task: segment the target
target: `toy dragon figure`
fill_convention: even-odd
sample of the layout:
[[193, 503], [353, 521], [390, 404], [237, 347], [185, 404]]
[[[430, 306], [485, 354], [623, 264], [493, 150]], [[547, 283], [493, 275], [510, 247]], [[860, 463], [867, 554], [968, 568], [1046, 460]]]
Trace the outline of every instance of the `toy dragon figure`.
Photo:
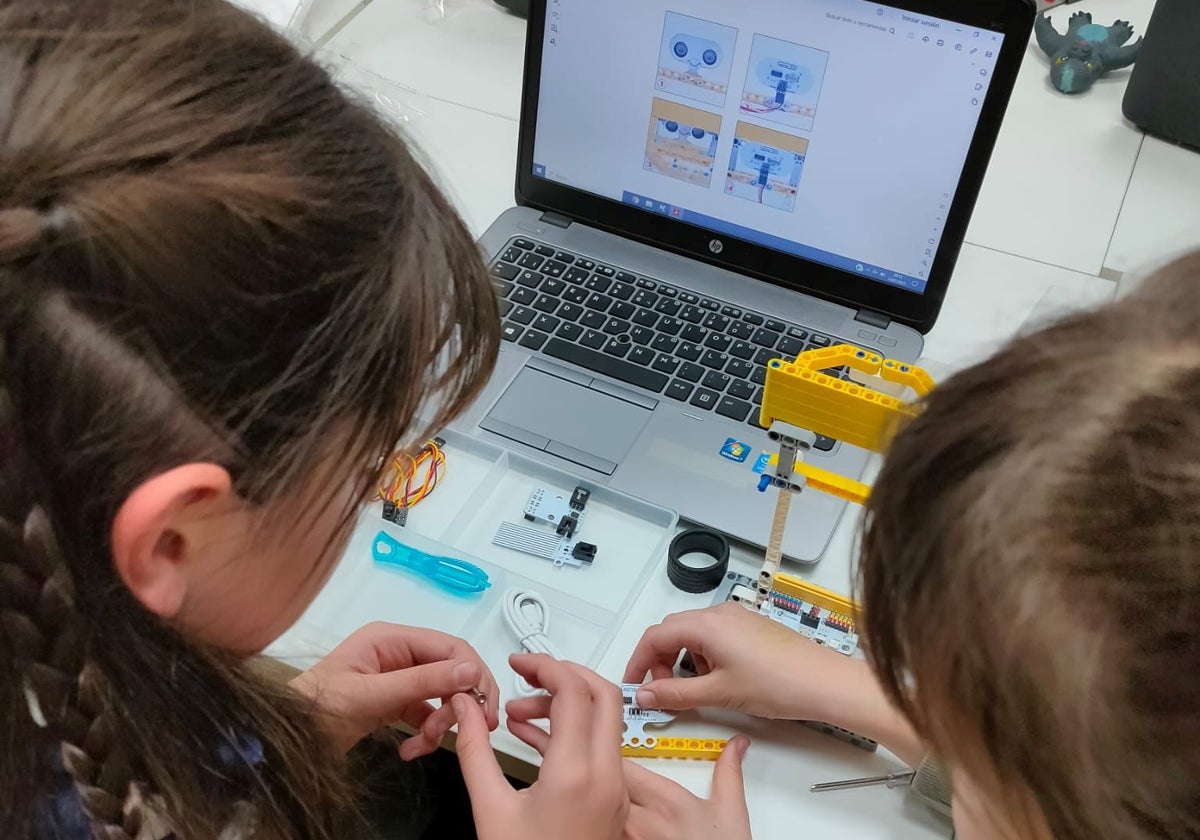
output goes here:
[[1111, 71], [1130, 66], [1135, 62], [1142, 43], [1141, 37], [1134, 44], [1126, 45], [1135, 32], [1127, 21], [1117, 21], [1110, 27], [1092, 23], [1091, 13], [1076, 12], [1070, 18], [1066, 35], [1058, 33], [1047, 15], [1040, 16], [1035, 25], [1035, 33], [1038, 45], [1051, 59], [1051, 80], [1055, 88], [1066, 94], [1076, 94], [1086, 92], [1097, 79]]

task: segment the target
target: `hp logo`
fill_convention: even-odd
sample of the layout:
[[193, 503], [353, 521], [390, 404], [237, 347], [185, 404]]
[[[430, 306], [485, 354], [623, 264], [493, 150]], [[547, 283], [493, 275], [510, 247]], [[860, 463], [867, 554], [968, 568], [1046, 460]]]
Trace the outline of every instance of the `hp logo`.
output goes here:
[[709, 251], [715, 255], [718, 255], [722, 253], [724, 249], [724, 245], [722, 241], [718, 239], [714, 239], [709, 242]]

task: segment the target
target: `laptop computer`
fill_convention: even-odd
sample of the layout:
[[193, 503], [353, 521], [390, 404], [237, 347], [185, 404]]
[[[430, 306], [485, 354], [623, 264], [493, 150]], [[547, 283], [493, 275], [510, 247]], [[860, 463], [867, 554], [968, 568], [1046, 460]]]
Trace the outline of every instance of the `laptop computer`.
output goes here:
[[[769, 534], [774, 499], [753, 489], [771, 446], [757, 421], [767, 361], [846, 341], [896, 359], [915, 361], [942, 303], [1034, 20], [1033, 0], [906, 0], [901, 4], [844, 0], [533, 0], [529, 22], [515, 206], [501, 215], [481, 239], [501, 300], [504, 340], [495, 376], [456, 428], [678, 511], [681, 516], [761, 546]], [[795, 502], [784, 554], [800, 563], [819, 560], [846, 505], [821, 493], [803, 493]], [[861, 476], [868, 454], [836, 440], [820, 439], [812, 458], [838, 474]]]

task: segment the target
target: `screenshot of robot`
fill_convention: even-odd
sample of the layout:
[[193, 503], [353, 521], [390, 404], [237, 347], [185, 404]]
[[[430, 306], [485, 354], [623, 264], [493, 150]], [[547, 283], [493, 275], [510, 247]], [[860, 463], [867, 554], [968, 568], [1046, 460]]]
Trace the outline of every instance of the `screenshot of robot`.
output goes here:
[[721, 107], [725, 105], [729, 84], [732, 58], [737, 37], [737, 29], [667, 11], [660, 51], [659, 64], [655, 86], [657, 90]]
[[702, 187], [709, 187], [711, 183], [721, 123], [720, 117], [697, 109], [654, 98], [644, 162], [644, 169]]
[[725, 189], [726, 194], [788, 212], [795, 208], [798, 187], [808, 147], [808, 140], [744, 122], [738, 122], [733, 142]]
[[826, 51], [787, 42], [761, 35], [755, 34], [741, 104], [741, 112], [801, 130], [812, 131], [828, 59]]

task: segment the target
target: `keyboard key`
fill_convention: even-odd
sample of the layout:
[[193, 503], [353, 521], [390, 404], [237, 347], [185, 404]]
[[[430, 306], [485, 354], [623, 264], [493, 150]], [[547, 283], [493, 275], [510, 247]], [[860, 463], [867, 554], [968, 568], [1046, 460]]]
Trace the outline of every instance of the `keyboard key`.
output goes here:
[[514, 280], [520, 273], [520, 269], [515, 265], [504, 263], [497, 263], [492, 267], [491, 272], [493, 276], [506, 280]]
[[752, 324], [756, 326], [761, 326], [764, 322], [764, 318], [756, 313], [747, 312], [743, 316], [743, 320], [748, 323]]
[[720, 308], [720, 304], [716, 301], [709, 299], [702, 299], [699, 305], [703, 308], [715, 312], [719, 312]]
[[645, 327], [637, 326], [631, 330], [630, 335], [632, 341], [636, 344], [645, 346], [650, 344], [654, 337], [653, 331]]
[[680, 313], [679, 317], [684, 320], [694, 324], [698, 324], [703, 321], [706, 316], [705, 311], [696, 305], [684, 306]]
[[707, 410], [711, 410], [717, 405], [720, 395], [713, 391], [701, 388], [695, 394], [689, 402], [692, 405]]
[[575, 264], [578, 267], [589, 272], [595, 269], [596, 263], [591, 260], [581, 258], [577, 258]]
[[537, 245], [534, 249], [534, 253], [546, 257], [552, 257], [556, 250], [549, 246], [542, 244], [544, 245]]
[[708, 350], [700, 360], [701, 364], [713, 370], [722, 370], [730, 358], [727, 354], [713, 350]]
[[517, 340], [524, 331], [524, 327], [511, 322], [505, 322], [502, 326], [502, 332], [501, 334], [502, 340], [512, 342]]
[[756, 367], [751, 375], [750, 379], [754, 384], [762, 386], [765, 385], [766, 371], [766, 367]]
[[696, 324], [687, 324], [681, 331], [680, 336], [683, 340], [695, 343], [702, 343], [707, 335], [706, 331], [700, 326]]
[[531, 325], [533, 329], [546, 333], [551, 333], [555, 331], [561, 323], [559, 319], [550, 315], [542, 314]]
[[583, 303], [587, 308], [601, 312], [606, 312], [608, 308], [612, 303], [612, 298], [599, 293], [594, 293]]
[[732, 339], [728, 336], [715, 332], [711, 332], [705, 339], [705, 346], [720, 351], [727, 351], [730, 347], [732, 343]]
[[766, 328], [775, 332], [781, 333], [786, 329], [786, 325], [782, 322], [772, 319], [768, 319], [765, 323]]
[[790, 327], [787, 332], [788, 336], [794, 338], [801, 340], [804, 340], [808, 338], [808, 332], [805, 330], [798, 327]]
[[613, 317], [627, 320], [631, 319], [634, 314], [637, 310], [633, 304], [625, 302], [618, 301], [610, 308], [608, 314]]
[[658, 286], [658, 293], [665, 297], [675, 298], [678, 294], [677, 290], [668, 286]]
[[602, 333], [588, 329], [579, 340], [579, 343], [586, 347], [594, 349], [599, 349], [607, 343], [608, 338]]
[[567, 322], [562, 324], [556, 332], [557, 335], [569, 341], [573, 341], [578, 340], [585, 330], [577, 324]]
[[702, 382], [703, 386], [718, 391], [723, 391], [729, 384], [731, 380], [729, 376], [716, 370], [711, 370], [704, 378]]
[[757, 406], [761, 407], [765, 390], [763, 387], [759, 387], [755, 392], [752, 402]]
[[657, 284], [653, 281], [646, 278], [639, 278], [637, 281], [637, 285], [641, 288], [647, 290], [652, 291], [656, 288]]
[[755, 331], [754, 327], [744, 322], [734, 322], [727, 329], [728, 334], [737, 339], [746, 340], [751, 339]]
[[746, 382], [738, 380], [734, 380], [728, 387], [728, 394], [734, 398], [746, 400], [752, 400], [756, 390], [754, 386]]
[[551, 260], [543, 265], [540, 270], [546, 277], [557, 278], [563, 276], [568, 267], [563, 263]]
[[528, 325], [537, 317], [537, 313], [532, 309], [524, 307], [517, 307], [511, 315], [510, 320], [523, 325]]
[[678, 369], [682, 361], [670, 355], [659, 353], [655, 359], [652, 366], [654, 369], [667, 374], [674, 374]]
[[514, 286], [512, 282], [494, 282], [493, 286], [498, 297], [505, 297], [513, 290]]
[[534, 253], [526, 253], [521, 258], [517, 264], [523, 268], [534, 270], [538, 269], [545, 261], [545, 258]]
[[654, 308], [656, 312], [669, 316], [674, 316], [678, 314], [683, 305], [678, 302], [665, 298], [658, 302]]
[[526, 239], [520, 238], [514, 240], [512, 244], [516, 247], [525, 250], [530, 250], [534, 248], [534, 243]]
[[744, 341], [735, 341], [729, 349], [729, 353], [734, 356], [741, 359], [751, 359], [758, 350], [755, 346]]
[[686, 401], [691, 395], [695, 386], [679, 380], [673, 380], [670, 384], [665, 392], [667, 396], [680, 401]]
[[618, 271], [615, 276], [618, 281], [629, 284], [634, 284], [638, 281], [636, 275], [625, 271]]
[[756, 344], [765, 348], [774, 348], [779, 337], [777, 333], [765, 328], [756, 331], [751, 340]]
[[652, 327], [657, 323], [659, 316], [650, 309], [641, 308], [637, 310], [632, 319], [635, 323], [645, 327]]
[[580, 284], [586, 281], [590, 276], [590, 272], [577, 266], [571, 266], [563, 275], [562, 279], [573, 284]]
[[559, 304], [558, 299], [550, 296], [542, 294], [534, 303], [533, 308], [543, 313], [553, 313], [557, 308]]
[[703, 352], [701, 347], [689, 342], [682, 342], [676, 350], [674, 354], [689, 361], [697, 361], [701, 356]]
[[539, 350], [550, 336], [546, 334], [533, 329], [529, 329], [521, 338], [518, 343], [520, 346], [535, 350]]
[[645, 389], [654, 393], [660, 393], [667, 385], [668, 377], [661, 373], [600, 353], [590, 351], [583, 347], [557, 339], [551, 339], [543, 349], [544, 354], [575, 364], [593, 371]]
[[517, 283], [524, 286], [535, 289], [539, 287], [542, 282], [543, 278], [540, 274], [535, 271], [525, 270], [516, 279]]
[[721, 308], [722, 314], [732, 319], [740, 319], [742, 316], [742, 310], [732, 306], [726, 305]]
[[620, 301], [628, 301], [633, 295], [635, 290], [634, 286], [618, 282], [612, 286], [608, 293], [613, 297]]
[[728, 396], [726, 396], [721, 399], [716, 408], [716, 412], [721, 415], [731, 418], [739, 422], [744, 421], [750, 412], [752, 407], [750, 403]]
[[541, 291], [545, 294], [556, 296], [560, 296], [564, 292], [567, 287], [565, 283], [561, 280], [555, 279], [548, 279], [541, 285]]
[[656, 350], [666, 353], [674, 353], [679, 343], [679, 339], [670, 335], [658, 334], [653, 340], [651, 346]]
[[642, 365], [649, 365], [655, 358], [655, 354], [653, 350], [643, 346], [634, 346], [628, 357], [629, 361]]
[[808, 340], [812, 344], [818, 347], [826, 347], [831, 346], [833, 342], [830, 337], [816, 333], [812, 333]]
[[698, 296], [694, 294], [686, 292], [680, 292], [679, 296], [679, 300], [686, 304], [698, 304], [699, 300]]
[[802, 352], [804, 346], [804, 342], [791, 336], [782, 338], [777, 349], [781, 356], [791, 358]]
[[730, 319], [726, 316], [714, 312], [707, 317], [703, 323], [704, 327], [711, 330], [722, 331], [726, 330], [730, 324]]
[[609, 317], [603, 328], [604, 332], [610, 335], [617, 335], [627, 333], [631, 327], [629, 322], [615, 318]]
[[515, 263], [520, 259], [523, 254], [523, 251], [513, 246], [509, 246], [500, 256], [500, 260], [507, 263]]
[[509, 299], [518, 304], [523, 305], [531, 305], [538, 297], [538, 293], [532, 289], [525, 287], [518, 287], [510, 294]]
[[827, 452], [832, 450], [836, 444], [836, 440], [822, 435], [816, 435], [817, 439], [813, 447], [815, 450], [820, 451]]
[[562, 295], [563, 299], [574, 304], [583, 304], [590, 296], [586, 289], [577, 286], [566, 288]]
[[777, 357], [777, 353], [767, 348], [762, 348], [757, 351], [754, 360], [756, 365], [764, 366]]
[[609, 266], [603, 265], [597, 265], [594, 269], [595, 273], [610, 278], [615, 276], [615, 269]]
[[657, 326], [658, 332], [673, 336], [677, 335], [683, 327], [683, 323], [676, 318], [666, 317], [661, 320]]
[[684, 362], [680, 368], [678, 375], [681, 378], [694, 383], [699, 382], [707, 373], [706, 369], [699, 365], [689, 362]]
[[499, 314], [501, 318], [505, 317], [510, 312], [514, 305], [512, 302], [505, 300], [499, 300]]
[[587, 311], [579, 320], [580, 324], [591, 329], [600, 329], [606, 324], [608, 319], [603, 313], [592, 311]]
[[564, 302], [560, 306], [557, 312], [557, 316], [566, 320], [575, 321], [583, 314], [585, 310], [576, 304]]
[[642, 289], [637, 292], [632, 301], [642, 307], [652, 307], [656, 305], [660, 299], [658, 295], [653, 292]]
[[729, 362], [724, 371], [736, 379], [747, 379], [753, 372], [754, 366], [740, 359], [735, 358]]
[[554, 258], [559, 261], [569, 265], [575, 262], [575, 256], [564, 251], [560, 251], [556, 253]]
[[606, 277], [594, 273], [585, 284], [585, 288], [594, 292], [603, 293], [607, 291], [612, 285], [612, 280]]
[[630, 350], [632, 346], [626, 337], [612, 338], [606, 343], [603, 349], [604, 353], [620, 358], [625, 356]]

